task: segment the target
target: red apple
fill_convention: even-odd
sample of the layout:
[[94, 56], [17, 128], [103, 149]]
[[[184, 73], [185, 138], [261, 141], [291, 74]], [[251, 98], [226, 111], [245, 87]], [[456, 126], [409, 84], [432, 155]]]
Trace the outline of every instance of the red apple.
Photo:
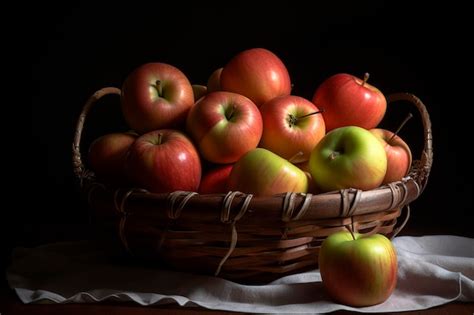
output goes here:
[[170, 129], [163, 129], [147, 133], [139, 137], [130, 148], [129, 155], [127, 161], [127, 171], [135, 184], [152, 192], [159, 193], [169, 193], [177, 190], [190, 191], [197, 191], [198, 189], [201, 177], [201, 162], [197, 151], [191, 141], [182, 133], [178, 131]]
[[275, 54], [268, 50], [261, 48], [253, 48], [239, 53], [230, 60], [225, 66], [222, 72], [220, 81], [222, 90], [241, 94], [249, 98], [259, 107], [268, 101], [275, 97], [289, 95], [291, 91], [291, 83], [289, 74], [285, 65]]
[[102, 136], [93, 141], [89, 147], [88, 156], [88, 160], [90, 167], [95, 173], [99, 179], [103, 180], [108, 183], [117, 184], [123, 184], [127, 182], [127, 179], [125, 169], [125, 162], [129, 148], [138, 136], [134, 133], [130, 132], [124, 132], [122, 133], [113, 133]]
[[375, 305], [383, 302], [392, 294], [397, 282], [397, 272], [398, 268], [396, 251], [391, 241], [381, 234], [363, 235], [346, 231], [340, 231], [329, 236], [323, 241], [319, 254], [319, 267], [323, 285], [330, 296], [337, 302], [356, 307]]
[[154, 130], [165, 128], [173, 128], [181, 125], [185, 120], [190, 107], [194, 104], [194, 97], [192, 87], [187, 77], [177, 68], [171, 65], [163, 63], [147, 63], [137, 68], [127, 76], [122, 88], [122, 111], [125, 119], [129, 126], [136, 131], [141, 134]]
[[202, 156], [207, 160], [215, 163], [226, 164], [235, 162], [248, 151], [258, 146], [262, 133], [262, 119], [259, 110], [251, 100], [241, 95], [228, 92], [213, 92], [208, 94], [193, 106], [189, 113], [187, 121], [187, 129], [197, 145]]
[[276, 194], [288, 192], [297, 192], [306, 193], [308, 188], [308, 177], [303, 171], [285, 159], [266, 149], [261, 148], [257, 148], [248, 152], [240, 159], [234, 165], [228, 180], [228, 186], [229, 190], [249, 193], [260, 196], [270, 196]]
[[194, 102], [198, 101], [198, 100], [206, 94], [207, 94], [207, 86], [197, 84], [193, 84], [192, 86], [194, 97]]
[[387, 157], [387, 171], [382, 183], [383, 184], [399, 181], [409, 173], [412, 161], [412, 156], [410, 148], [402, 138], [388, 130], [376, 128], [378, 129], [371, 129], [370, 132], [377, 137], [385, 149]]
[[259, 147], [265, 148], [294, 163], [300, 163], [308, 160], [312, 150], [325, 134], [325, 122], [318, 108], [311, 102], [301, 97], [289, 95], [274, 98], [261, 106], [260, 109], [263, 121], [263, 133]]
[[368, 73], [363, 80], [349, 74], [341, 73], [332, 76], [327, 79], [319, 86], [315, 92], [312, 100], [319, 108], [324, 110], [323, 115], [326, 125], [326, 130], [329, 131], [339, 127], [354, 125], [368, 129], [375, 128], [380, 122], [385, 115], [387, 103], [385, 98], [381, 91], [375, 87], [367, 83]]
[[220, 81], [221, 75], [223, 69], [222, 67], [217, 69], [210, 75], [210, 76], [208, 79], [207, 86], [208, 92], [222, 91], [221, 90], [221, 85]]
[[202, 177], [198, 192], [201, 194], [226, 193], [228, 190], [227, 184], [229, 176], [233, 166], [233, 164], [229, 164], [225, 165], [220, 165], [213, 168], [204, 173]]

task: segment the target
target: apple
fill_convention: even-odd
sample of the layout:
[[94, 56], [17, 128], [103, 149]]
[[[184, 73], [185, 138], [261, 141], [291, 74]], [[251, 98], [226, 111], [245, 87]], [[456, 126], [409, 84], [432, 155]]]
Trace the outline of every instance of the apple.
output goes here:
[[253, 48], [241, 52], [232, 58], [223, 68], [220, 81], [222, 90], [241, 94], [249, 98], [259, 107], [275, 97], [289, 95], [291, 91], [291, 83], [289, 74], [287, 69], [283, 62], [272, 52], [266, 49], [260, 48]]
[[168, 129], [161, 129], [144, 134], [137, 138], [130, 148], [127, 163], [127, 171], [134, 183], [140, 187], [155, 193], [167, 193], [179, 190], [186, 191], [197, 191], [198, 189], [201, 177], [201, 164], [199, 154], [190, 139], [184, 134], [176, 130]]
[[125, 169], [125, 163], [128, 151], [130, 147], [137, 138], [137, 134], [130, 132], [124, 132], [120, 133], [112, 133], [104, 135], [94, 140], [89, 147], [88, 158], [87, 158], [91, 168], [99, 179], [103, 180], [108, 183], [117, 184], [123, 184], [127, 182], [127, 179]]
[[232, 169], [233, 164], [229, 164], [225, 165], [219, 165], [205, 172], [202, 177], [198, 193], [203, 194], [224, 193], [228, 192], [227, 184], [228, 178]]
[[259, 146], [267, 149], [294, 163], [300, 163], [308, 160], [312, 150], [325, 134], [325, 123], [320, 111], [313, 103], [299, 96], [288, 95], [274, 98], [261, 106], [260, 109], [263, 121], [263, 133]]
[[200, 152], [205, 159], [211, 162], [222, 164], [228, 164], [236, 162], [240, 157], [257, 146], [260, 140], [262, 133], [262, 119], [259, 110], [251, 100], [239, 94], [228, 92], [211, 92], [197, 102], [190, 111], [187, 120], [187, 130], [194, 140]]
[[140, 66], [130, 73], [125, 80], [122, 87], [121, 104], [124, 117], [129, 126], [136, 131], [141, 134], [154, 130], [165, 128], [174, 128], [179, 126], [185, 121], [188, 111], [194, 103], [194, 98], [192, 86], [185, 74], [175, 67], [171, 65], [163, 63], [148, 63]]
[[232, 191], [239, 191], [260, 196], [270, 196], [276, 194], [288, 192], [298, 192], [303, 193], [307, 192], [308, 186], [308, 178], [304, 171], [300, 169], [287, 160], [268, 150], [263, 148], [257, 148], [247, 153], [234, 164], [228, 180], [228, 188]]
[[376, 128], [369, 131], [378, 138], [382, 144], [386, 152], [387, 158], [387, 169], [386, 174], [382, 183], [383, 184], [399, 181], [409, 173], [412, 161], [412, 156], [410, 148], [403, 139], [391, 131], [384, 129]]
[[315, 91], [312, 101], [319, 108], [324, 110], [323, 115], [326, 125], [326, 130], [328, 131], [345, 126], [358, 126], [367, 129], [375, 128], [381, 121], [385, 114], [387, 103], [383, 93], [378, 89], [367, 82], [369, 76], [366, 72], [364, 81], [352, 75], [344, 73], [340, 73], [332, 76], [325, 80]]
[[194, 102], [198, 101], [198, 100], [206, 94], [207, 94], [207, 86], [204, 85], [194, 84], [192, 86], [194, 97]]
[[207, 84], [208, 93], [209, 92], [221, 91], [221, 87], [220, 80], [223, 67], [216, 69], [210, 76], [208, 79]]
[[397, 257], [395, 249], [390, 240], [381, 234], [365, 235], [343, 231], [339, 231], [328, 236], [322, 243], [319, 254], [319, 267], [323, 285], [329, 296], [337, 302], [356, 307], [368, 306], [382, 303], [392, 294], [397, 282]]
[[309, 160], [307, 160], [307, 161], [299, 163], [293, 164], [296, 166], [300, 169], [306, 174], [308, 181], [308, 187], [307, 192], [313, 194], [317, 194], [322, 193], [321, 189], [317, 186], [313, 178], [309, 169]]
[[387, 158], [384, 147], [378, 139], [369, 131], [363, 128], [355, 126], [348, 126], [335, 129], [327, 133], [321, 141], [316, 145], [311, 154], [309, 164], [311, 174], [318, 187], [324, 192], [349, 188], [354, 188], [364, 190], [369, 190], [380, 186], [385, 176], [387, 168]]

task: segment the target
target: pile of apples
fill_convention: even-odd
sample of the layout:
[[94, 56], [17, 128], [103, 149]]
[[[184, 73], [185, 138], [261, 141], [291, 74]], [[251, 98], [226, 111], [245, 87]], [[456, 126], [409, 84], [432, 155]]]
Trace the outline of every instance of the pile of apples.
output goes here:
[[127, 185], [143, 188], [156, 193], [167, 193], [178, 190], [199, 192], [204, 194], [237, 191], [263, 196], [287, 192], [317, 193], [348, 188], [370, 190], [386, 183], [400, 180], [408, 173], [412, 160], [410, 148], [399, 136], [390, 131], [376, 128], [385, 115], [387, 103], [382, 92], [367, 82], [368, 75], [361, 79], [349, 74], [341, 73], [329, 77], [317, 87], [311, 100], [291, 94], [292, 88], [289, 73], [281, 59], [267, 49], [255, 48], [239, 52], [223, 67], [216, 70], [210, 75], [207, 85], [192, 85], [184, 73], [174, 66], [164, 63], [148, 63], [140, 66], [128, 75], [122, 86], [121, 107], [124, 118], [132, 131], [103, 135], [90, 145], [88, 159], [91, 168], [102, 181], [117, 185]]

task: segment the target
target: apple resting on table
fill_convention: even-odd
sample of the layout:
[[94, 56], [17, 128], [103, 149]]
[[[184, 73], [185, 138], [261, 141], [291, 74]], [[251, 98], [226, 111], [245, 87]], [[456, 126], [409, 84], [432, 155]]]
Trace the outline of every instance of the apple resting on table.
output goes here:
[[397, 272], [398, 268], [396, 251], [390, 240], [381, 234], [363, 235], [346, 231], [340, 231], [329, 236], [323, 241], [319, 254], [319, 267], [323, 285], [330, 297], [336, 301], [347, 305], [359, 307], [378, 304], [383, 302], [392, 294], [397, 282]]

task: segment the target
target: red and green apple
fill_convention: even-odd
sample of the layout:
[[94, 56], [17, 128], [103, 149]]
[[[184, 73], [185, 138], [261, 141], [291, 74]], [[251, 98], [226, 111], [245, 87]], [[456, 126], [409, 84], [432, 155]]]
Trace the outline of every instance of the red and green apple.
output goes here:
[[190, 111], [187, 120], [187, 130], [194, 140], [200, 152], [205, 159], [211, 162], [222, 164], [227, 164], [234, 163], [247, 152], [257, 147], [262, 134], [262, 119], [259, 110], [251, 100], [244, 96], [235, 93], [219, 91], [221, 92], [212, 92], [208, 94], [195, 104]]
[[382, 234], [365, 235], [346, 231], [339, 231], [328, 236], [323, 242], [319, 253], [318, 262], [323, 285], [330, 297], [340, 303], [352, 306], [360, 307], [378, 304], [387, 300], [392, 293], [397, 283], [397, 272], [398, 268], [396, 251], [391, 241]]
[[263, 133], [259, 147], [265, 148], [294, 163], [300, 163], [308, 160], [312, 150], [325, 134], [325, 123], [320, 111], [313, 103], [299, 96], [288, 95], [275, 98], [267, 102], [260, 107], [263, 121]]
[[228, 180], [228, 186], [229, 190], [249, 193], [260, 196], [268, 196], [281, 193], [290, 192], [298, 192], [303, 193], [307, 192], [308, 186], [308, 178], [304, 171], [300, 169], [287, 160], [268, 150], [263, 148], [257, 148], [248, 152], [234, 164]]
[[194, 103], [193, 89], [188, 79], [182, 71], [171, 65], [163, 63], [148, 63], [140, 66], [130, 73], [123, 83], [121, 99], [122, 103], [122, 110], [125, 120], [132, 129], [141, 134], [154, 130], [165, 128], [177, 128], [183, 124], [189, 110]]
[[288, 95], [291, 93], [291, 83], [288, 71], [281, 59], [272, 52], [263, 48], [253, 48], [241, 52], [233, 57], [224, 67], [221, 74], [220, 82], [222, 90], [237, 93], [245, 96], [249, 98], [259, 107], [268, 101], [276, 97]]
[[186, 191], [197, 191], [201, 180], [201, 163], [199, 155], [191, 140], [182, 132], [170, 129], [160, 129], [145, 134], [138, 137], [130, 148], [127, 163], [127, 171], [130, 177], [137, 186], [148, 190], [155, 193], [167, 193], [179, 190]]
[[357, 126], [369, 129], [375, 128], [381, 121], [385, 115], [387, 103], [384, 95], [380, 90], [367, 82], [368, 78], [367, 72], [363, 80], [352, 75], [344, 73], [340, 73], [327, 78], [316, 90], [311, 101], [320, 108], [324, 110], [323, 115], [326, 125], [326, 130], [328, 131], [345, 126]]
[[311, 174], [318, 187], [323, 191], [330, 191], [350, 188], [354, 188], [364, 190], [369, 190], [380, 186], [385, 176], [387, 168], [387, 158], [385, 150], [380, 141], [369, 131], [363, 128], [355, 126], [347, 126], [335, 129], [327, 133], [323, 139], [316, 145], [311, 154], [309, 164]]

